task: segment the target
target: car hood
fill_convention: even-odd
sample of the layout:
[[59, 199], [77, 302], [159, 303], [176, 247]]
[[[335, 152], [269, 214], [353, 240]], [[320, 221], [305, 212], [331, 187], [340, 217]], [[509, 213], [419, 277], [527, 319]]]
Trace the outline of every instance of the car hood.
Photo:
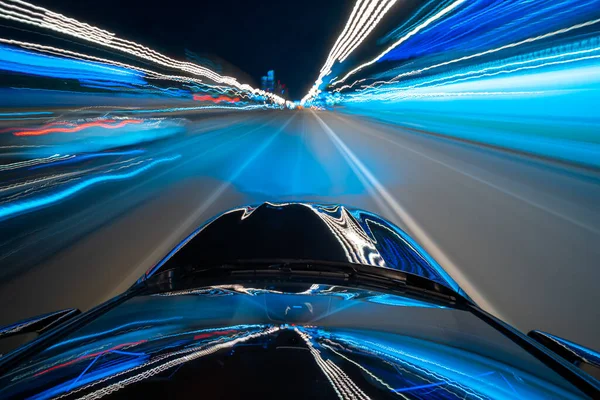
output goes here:
[[282, 283], [254, 280], [250, 282], [197, 287], [193, 289], [136, 295], [62, 337], [0, 377], [0, 398], [64, 399], [131, 398], [189, 398], [191, 394], [211, 398], [326, 398], [351, 399], [388, 398], [392, 399], [541, 398], [578, 399], [582, 394], [567, 381], [500, 332], [466, 309], [454, 308], [453, 304], [399, 292], [389, 293], [354, 287], [313, 283]]
[[465, 293], [443, 268], [416, 243], [407, 233], [383, 218], [373, 213], [336, 204], [331, 205], [308, 203], [273, 203], [267, 202], [260, 205], [237, 208], [220, 214], [197, 229], [155, 266], [149, 269], [141, 281], [163, 271], [191, 266], [211, 266], [247, 260], [300, 260], [349, 263], [392, 269], [420, 276], [445, 286], [466, 297]]

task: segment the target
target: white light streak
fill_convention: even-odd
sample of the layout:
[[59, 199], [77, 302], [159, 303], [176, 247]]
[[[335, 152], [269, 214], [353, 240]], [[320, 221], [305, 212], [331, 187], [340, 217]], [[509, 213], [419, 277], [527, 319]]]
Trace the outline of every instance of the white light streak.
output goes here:
[[343, 78], [333, 82], [332, 85], [342, 83], [350, 76], [362, 69], [375, 63], [385, 56], [388, 53], [413, 36], [417, 34], [422, 30], [434, 22], [443, 17], [465, 2], [467, 0], [458, 0], [444, 8], [434, 15], [424, 21], [394, 43], [376, 57], [371, 60], [360, 65], [349, 72]]
[[[116, 374], [102, 380], [96, 381], [86, 387], [81, 388], [78, 390], [85, 389], [88, 387], [123, 374], [142, 369], [143, 371], [137, 374], [83, 396], [79, 399], [97, 399], [110, 394], [123, 388], [126, 386], [146, 379], [169, 369], [196, 359], [210, 355], [218, 351], [235, 346], [236, 344], [274, 333], [279, 330], [278, 326], [264, 331], [228, 341], [219, 343], [215, 345], [207, 347], [202, 346], [194, 349], [187, 349], [172, 353], [160, 356], [134, 368]], [[167, 361], [166, 360], [171, 357], [180, 354], [185, 354], [184, 356]], [[151, 368], [146, 368], [154, 364], [159, 364]]]
[[257, 95], [266, 97], [280, 105], [285, 105], [285, 100], [277, 95], [254, 88], [247, 84], [241, 84], [234, 77], [222, 76], [210, 69], [190, 62], [178, 61], [140, 44], [117, 37], [115, 34], [79, 21], [20, 0], [6, 0], [0, 2], [0, 18], [38, 27], [61, 33], [114, 50], [129, 54], [164, 67], [182, 71], [200, 77], [205, 77], [217, 83], [228, 85]]
[[356, 384], [355, 382], [336, 365], [330, 359], [324, 360], [319, 350], [316, 349], [312, 343], [309, 335], [301, 331], [297, 328], [294, 328], [295, 332], [305, 341], [309, 349], [317, 364], [324, 374], [340, 399], [345, 400], [355, 399], [364, 400], [370, 399]]
[[66, 155], [54, 154], [54, 155], [44, 158], [33, 159], [1, 165], [0, 166], [0, 171], [3, 171], [17, 169], [25, 167], [29, 167], [41, 164], [51, 163], [57, 161], [68, 159], [75, 157], [72, 155]]
[[[425, 67], [420, 69], [414, 70], [397, 75], [389, 81], [375, 82], [377, 83], [388, 84], [393, 83], [399, 79], [404, 77], [417, 75], [430, 70], [479, 57], [484, 56], [508, 49], [542, 40], [555, 36], [570, 32], [570, 31], [590, 26], [599, 23], [600, 19], [596, 19], [544, 34], [529, 38], [492, 49], [466, 56]], [[332, 82], [332, 85], [344, 82], [348, 77], [364, 67], [372, 64], [385, 55], [383, 52], [379, 57], [352, 70], [341, 79], [337, 81]], [[375, 83], [369, 86], [372, 87]]]
[[383, 17], [398, 0], [358, 0], [355, 4], [351, 14], [342, 32], [339, 36], [331, 50], [324, 64], [316, 81], [305, 97], [301, 101], [302, 106], [311, 98], [319, 94], [319, 86], [323, 83], [323, 79], [331, 73], [331, 69], [336, 61], [343, 62], [359, 46], [379, 23]]

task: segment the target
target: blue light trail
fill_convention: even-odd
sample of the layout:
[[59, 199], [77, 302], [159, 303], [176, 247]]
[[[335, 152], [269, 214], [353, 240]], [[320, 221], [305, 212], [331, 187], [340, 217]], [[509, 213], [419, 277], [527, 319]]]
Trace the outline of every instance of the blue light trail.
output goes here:
[[51, 194], [32, 199], [15, 202], [0, 206], [0, 220], [11, 217], [15, 215], [62, 201], [89, 187], [99, 183], [129, 179], [134, 177], [160, 164], [170, 162], [179, 159], [181, 155], [174, 155], [174, 156], [157, 159], [129, 172], [118, 174], [108, 174], [86, 179], [79, 183]]
[[[263, 98], [282, 107], [287, 103], [284, 99], [274, 94], [253, 87], [247, 84], [241, 84], [235, 77], [223, 76], [211, 69], [194, 63], [176, 60], [138, 43], [119, 37], [113, 33], [105, 30], [21, 0], [6, 0], [0, 8], [0, 18], [16, 24], [22, 24], [30, 28], [39, 29], [62, 34], [84, 43], [97, 45], [107, 50], [115, 51], [127, 54], [145, 62], [170, 71], [177, 70], [200, 80], [205, 79], [220, 85], [232, 87], [256, 97]], [[27, 67], [26, 72], [35, 72], [34, 64]], [[38, 49], [48, 50], [48, 46], [39, 45]]]
[[93, 62], [87, 62], [50, 56], [16, 49], [5, 46], [0, 46], [0, 70], [57, 78], [76, 79], [84, 81], [89, 79], [123, 83], [138, 84], [144, 85], [146, 83], [140, 72]]
[[306, 105], [326, 105], [347, 113], [369, 116], [406, 127], [418, 127], [422, 130], [580, 165], [600, 167], [600, 118], [591, 105], [600, 102], [600, 0], [594, 0], [508, 0], [503, 2], [443, 0], [429, 1], [405, 16], [386, 15], [386, 21], [400, 20], [399, 26], [378, 40], [372, 39], [361, 46], [367, 60], [331, 65], [338, 77], [323, 80], [318, 89], [309, 92]]
[[144, 150], [136, 149], [135, 150], [123, 151], [117, 151], [96, 153], [77, 155], [65, 160], [56, 161], [52, 161], [31, 167], [30, 166], [29, 170], [43, 169], [44, 168], [76, 163], [91, 159], [103, 157], [119, 156], [130, 155], [139, 155], [144, 153]]

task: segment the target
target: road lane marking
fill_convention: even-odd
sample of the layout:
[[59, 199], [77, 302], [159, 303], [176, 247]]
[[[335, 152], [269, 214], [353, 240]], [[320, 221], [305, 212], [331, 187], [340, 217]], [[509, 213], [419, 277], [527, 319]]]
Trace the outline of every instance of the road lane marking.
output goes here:
[[[157, 263], [187, 234], [198, 225], [198, 221], [211, 205], [215, 203], [236, 178], [259, 156], [290, 123], [296, 114], [295, 114], [282, 125], [251, 155], [246, 160], [241, 166], [237, 168], [227, 181], [222, 183], [199, 207], [182, 222], [178, 224], [177, 228], [169, 234], [169, 236], [158, 245], [154, 246], [154, 250], [146, 258], [136, 265], [131, 274], [119, 284], [117, 288], [108, 295], [105, 299], [109, 299], [120, 293], [132, 284], [150, 268]], [[268, 122], [239, 136], [234, 139], [239, 139], [266, 126], [274, 120], [269, 120]], [[201, 154], [187, 161], [189, 162], [204, 154]]]
[[[531, 206], [539, 209], [573, 224], [588, 231], [600, 236], [600, 229], [589, 225], [572, 218], [559, 212], [524, 197], [514, 192], [487, 181], [472, 174], [450, 165], [411, 148], [397, 142], [389, 138], [384, 137], [374, 133], [364, 128], [358, 128], [367, 135], [379, 138], [420, 156], [428, 160], [443, 166], [453, 171], [463, 175], [521, 201], [522, 201]], [[347, 124], [351, 124], [350, 122], [338, 116], [338, 118]], [[353, 123], [352, 126], [357, 127]]]
[[357, 157], [338, 136], [314, 111], [313, 114], [341, 154], [346, 155], [345, 159], [360, 172], [377, 193], [378, 195], [403, 223], [413, 235], [415, 238], [426, 250], [458, 284], [479, 306], [494, 315], [506, 321], [501, 315], [484, 297], [454, 263], [405, 209], [400, 204], [361, 161]]

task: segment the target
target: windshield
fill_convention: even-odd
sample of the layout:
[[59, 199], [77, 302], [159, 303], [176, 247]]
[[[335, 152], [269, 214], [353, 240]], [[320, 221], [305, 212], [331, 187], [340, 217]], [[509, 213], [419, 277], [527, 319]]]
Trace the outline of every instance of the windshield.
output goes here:
[[[297, 399], [319, 391], [325, 398], [343, 392], [342, 399], [355, 396], [461, 399], [473, 397], [511, 398], [579, 398], [582, 394], [557, 374], [514, 343], [469, 312], [418, 298], [328, 285], [235, 285], [216, 286], [135, 297], [118, 306], [21, 365], [2, 380], [3, 395], [39, 392], [38, 398], [47, 398], [75, 391], [78, 395], [94, 397], [112, 393], [132, 398], [151, 393], [161, 381], [172, 396], [196, 388], [206, 395], [237, 397], [243, 393], [266, 396], [277, 392]], [[192, 382], [185, 382], [189, 375], [196, 375]], [[290, 383], [283, 386], [279, 379]]]

